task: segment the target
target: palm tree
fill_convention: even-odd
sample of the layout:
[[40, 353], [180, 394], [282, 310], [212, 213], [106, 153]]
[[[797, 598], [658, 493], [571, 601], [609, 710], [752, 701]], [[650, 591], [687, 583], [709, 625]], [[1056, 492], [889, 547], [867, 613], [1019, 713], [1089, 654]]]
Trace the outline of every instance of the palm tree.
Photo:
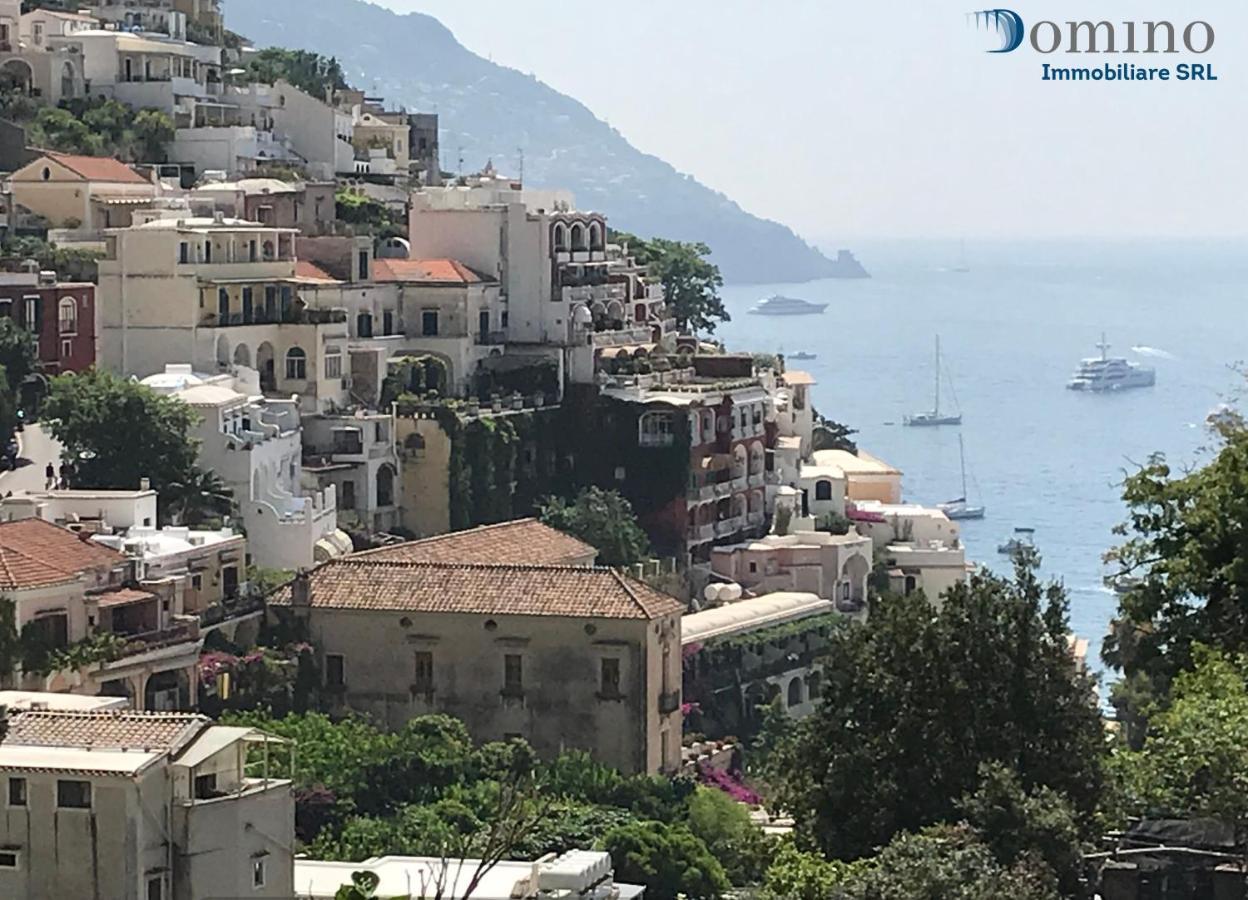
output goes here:
[[172, 482], [166, 486], [167, 512], [170, 518], [179, 524], [195, 526], [211, 518], [220, 518], [230, 515], [234, 510], [233, 492], [215, 472], [193, 467], [182, 481]]

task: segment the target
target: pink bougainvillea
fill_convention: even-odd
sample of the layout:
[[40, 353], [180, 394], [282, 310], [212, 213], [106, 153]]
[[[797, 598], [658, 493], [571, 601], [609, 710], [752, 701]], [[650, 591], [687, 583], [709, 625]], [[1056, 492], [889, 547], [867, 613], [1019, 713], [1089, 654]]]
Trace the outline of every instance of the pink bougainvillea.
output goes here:
[[707, 786], [721, 790], [737, 801], [752, 806], [761, 806], [763, 802], [761, 796], [744, 784], [739, 773], [734, 773], [708, 766], [704, 764], [698, 764], [698, 781]]

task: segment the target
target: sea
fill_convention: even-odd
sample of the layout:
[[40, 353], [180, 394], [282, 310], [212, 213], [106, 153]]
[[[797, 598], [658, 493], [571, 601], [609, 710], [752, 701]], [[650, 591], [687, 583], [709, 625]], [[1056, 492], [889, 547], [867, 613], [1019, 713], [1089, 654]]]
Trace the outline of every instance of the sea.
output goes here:
[[[961, 523], [970, 560], [1005, 575], [1013, 567], [996, 548], [1019, 527], [1033, 528], [1044, 575], [1066, 585], [1072, 629], [1090, 642], [1089, 665], [1108, 682], [1099, 651], [1118, 599], [1103, 583], [1103, 553], [1118, 541], [1112, 529], [1127, 517], [1120, 495], [1123, 478], [1155, 454], [1163, 454], [1176, 472], [1208, 460], [1216, 445], [1206, 419], [1221, 403], [1236, 403], [1246, 383], [1239, 364], [1248, 354], [1248, 243], [1224, 241], [998, 242], [908, 241], [858, 243], [852, 248], [873, 277], [863, 280], [825, 280], [799, 284], [727, 285], [720, 291], [732, 318], [715, 332], [731, 350], [817, 354], [817, 359], [787, 363], [816, 377], [815, 404], [820, 414], [856, 429], [858, 445], [903, 470], [904, 501], [933, 504], [962, 496], [958, 437], [964, 440], [970, 502], [987, 507], [985, 519]], [[1111, 394], [1084, 394], [1064, 387], [1082, 357], [1094, 356], [1103, 331], [1116, 354], [1157, 369], [1157, 386]], [[933, 407], [935, 341], [939, 334], [943, 364], [941, 409], [962, 412], [961, 427], [903, 428], [903, 416]], [[830, 304], [821, 316], [767, 317], [747, 313], [760, 299], [776, 294]]]

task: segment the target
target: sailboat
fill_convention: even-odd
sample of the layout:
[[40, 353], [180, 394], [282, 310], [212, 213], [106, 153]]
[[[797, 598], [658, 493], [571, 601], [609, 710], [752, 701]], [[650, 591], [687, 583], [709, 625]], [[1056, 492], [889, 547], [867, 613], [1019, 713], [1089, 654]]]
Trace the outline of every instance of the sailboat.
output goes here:
[[960, 243], [959, 263], [950, 270], [955, 273], [968, 273], [971, 271], [966, 256], [966, 244], [964, 239]]
[[939, 408], [940, 398], [941, 365], [940, 344], [939, 335], [936, 339], [935, 362], [935, 386], [934, 405], [932, 410], [905, 417], [902, 423], [908, 426], [920, 427], [925, 426], [958, 425], [962, 424], [962, 417], [960, 413], [952, 415], [946, 414], [942, 415]]
[[964, 447], [962, 436], [959, 434], [959, 441], [961, 465], [962, 496], [957, 499], [938, 504], [938, 508], [945, 513], [949, 519], [958, 520], [983, 519], [985, 515], [985, 507], [968, 504], [967, 480]]

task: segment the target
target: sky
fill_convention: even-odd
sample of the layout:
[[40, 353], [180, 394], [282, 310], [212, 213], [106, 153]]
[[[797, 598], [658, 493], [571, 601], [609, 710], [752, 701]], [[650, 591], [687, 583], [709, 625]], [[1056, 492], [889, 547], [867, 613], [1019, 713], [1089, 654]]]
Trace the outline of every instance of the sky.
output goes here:
[[[991, 54], [992, 38], [968, 21], [969, 3], [946, 0], [847, 2], [840, 0], [633, 0], [626, 4], [528, 0], [377, 0], [398, 12], [420, 11], [436, 16], [472, 51], [530, 74], [585, 104], [635, 145], [731, 196], [751, 212], [784, 221], [811, 239], [906, 238], [1248, 237], [1248, 133], [1248, 5], [1239, 0], [1019, 3], [1011, 5], [1027, 23], [1109, 17], [1116, 21], [1169, 19], [1181, 28], [1196, 17], [1213, 25], [1216, 45], [1204, 55], [1039, 54], [1026, 45], [1010, 54]], [[1141, 65], [1213, 64], [1218, 82], [1047, 83], [1041, 80], [1042, 62], [1063, 66], [1129, 62]]]

